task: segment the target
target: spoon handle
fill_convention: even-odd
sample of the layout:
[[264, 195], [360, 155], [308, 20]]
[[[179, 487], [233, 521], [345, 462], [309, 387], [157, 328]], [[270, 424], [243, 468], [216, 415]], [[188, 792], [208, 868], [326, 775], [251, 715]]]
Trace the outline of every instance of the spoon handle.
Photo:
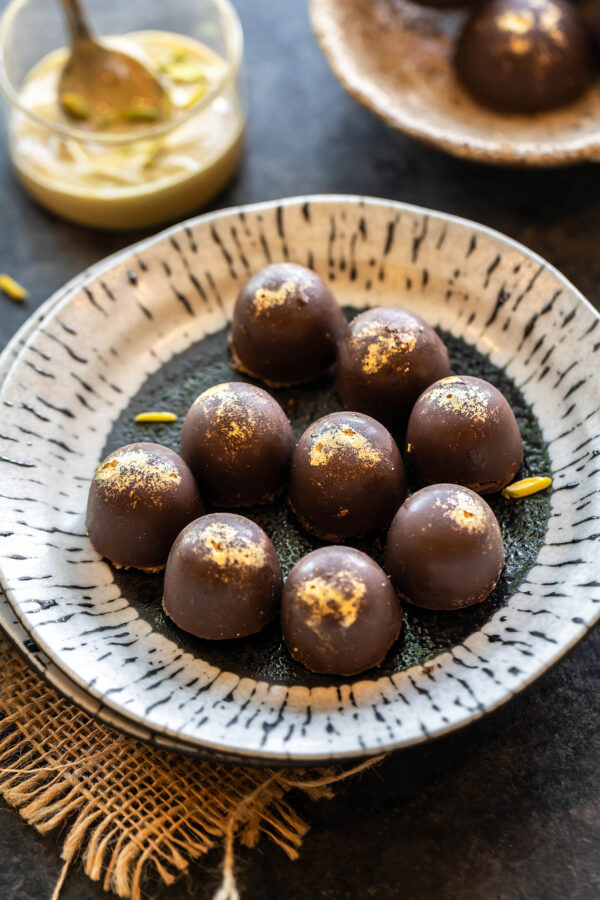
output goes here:
[[66, 16], [68, 25], [73, 43], [86, 39], [91, 39], [91, 30], [87, 22], [80, 0], [61, 0]]

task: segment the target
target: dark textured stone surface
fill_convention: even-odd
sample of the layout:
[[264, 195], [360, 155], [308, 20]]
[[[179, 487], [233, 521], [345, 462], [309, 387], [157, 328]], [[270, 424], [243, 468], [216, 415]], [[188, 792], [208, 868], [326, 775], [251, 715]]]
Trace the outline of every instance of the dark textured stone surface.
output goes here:
[[[311, 827], [299, 862], [291, 863], [265, 839], [256, 851], [241, 851], [238, 872], [244, 900], [362, 900], [367, 897], [412, 900], [595, 900], [600, 894], [600, 743], [597, 708], [600, 630], [579, 645], [565, 661], [514, 702], [466, 730], [442, 740], [394, 756], [381, 767], [340, 788], [336, 800], [316, 804], [297, 798]], [[309, 33], [305, 5], [298, 0], [237, 0], [246, 31], [251, 113], [248, 150], [241, 176], [217, 205], [263, 200], [308, 192], [349, 192], [396, 198], [476, 219], [523, 241], [564, 271], [597, 305], [600, 301], [600, 171], [591, 166], [554, 172], [514, 172], [471, 165], [421, 147], [386, 127], [346, 97], [328, 70]], [[34, 307], [74, 274], [137, 237], [89, 232], [57, 222], [24, 197], [11, 178], [7, 159], [0, 153], [0, 267], [26, 283], [32, 298], [23, 306], [0, 298], [0, 340], [3, 344]], [[0, 897], [4, 900], [47, 900], [60, 870], [59, 837], [41, 838], [14, 813], [0, 806]], [[163, 892], [150, 885], [149, 894], [156, 898], [210, 897], [218, 881], [219, 855], [213, 854], [177, 887]], [[63, 900], [95, 900], [105, 895], [77, 870], [67, 880]], [[274, 129], [272, 110], [276, 105], [278, 128]]]

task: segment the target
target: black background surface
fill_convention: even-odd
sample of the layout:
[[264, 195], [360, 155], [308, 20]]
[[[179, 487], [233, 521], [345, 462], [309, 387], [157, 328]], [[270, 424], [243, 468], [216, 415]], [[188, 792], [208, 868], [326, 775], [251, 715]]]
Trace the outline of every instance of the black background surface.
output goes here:
[[[240, 850], [238, 876], [244, 900], [362, 900], [366, 898], [402, 898], [406, 900], [595, 900], [600, 894], [600, 750], [598, 707], [600, 630], [595, 632], [531, 689], [494, 714], [451, 737], [392, 756], [382, 766], [339, 788], [336, 799], [315, 804], [298, 796], [297, 804], [311, 825], [299, 862], [291, 862], [266, 839], [253, 851]], [[312, 37], [303, 0], [235, 0], [245, 26], [250, 108], [248, 143], [244, 166], [236, 182], [214, 205], [218, 207], [314, 192], [359, 193], [402, 200], [472, 218], [521, 240], [562, 270], [596, 305], [600, 305], [600, 173], [594, 165], [548, 172], [521, 172], [489, 168], [454, 160], [406, 139], [354, 104], [334, 80]], [[14, 183], [4, 151], [0, 155], [0, 271], [7, 271], [30, 288], [31, 298], [24, 306], [0, 300], [0, 342], [1, 346], [35, 307], [75, 273], [140, 236], [95, 233], [61, 223], [33, 205]], [[0, 899], [5, 900], [47, 900], [60, 871], [59, 836], [41, 838], [12, 811], [0, 804]], [[151, 897], [210, 897], [218, 882], [219, 852], [215, 852], [173, 889], [149, 885]], [[103, 893], [77, 870], [70, 875], [62, 896], [67, 900], [93, 900]]]

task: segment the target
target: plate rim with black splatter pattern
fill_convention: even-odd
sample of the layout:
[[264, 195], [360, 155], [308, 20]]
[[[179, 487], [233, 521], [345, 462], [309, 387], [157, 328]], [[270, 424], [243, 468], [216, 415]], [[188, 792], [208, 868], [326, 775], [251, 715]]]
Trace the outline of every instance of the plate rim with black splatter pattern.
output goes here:
[[[437, 737], [486, 714], [536, 679], [574, 645], [599, 618], [600, 606], [590, 594], [599, 586], [593, 554], [598, 474], [593, 463], [600, 441], [591, 431], [598, 377], [591, 366], [599, 314], [558, 271], [527, 249], [492, 230], [460, 218], [391, 201], [349, 196], [321, 195], [248, 205], [197, 217], [144, 240], [95, 267], [36, 326], [15, 359], [0, 390], [5, 415], [4, 452], [0, 461], [0, 506], [6, 529], [0, 554], [0, 581], [23, 628], [76, 686], [102, 702], [106, 722], [112, 713], [201, 753], [263, 764], [314, 763], [372, 755]], [[512, 372], [541, 421], [557, 475], [547, 539], [528, 578], [527, 591], [517, 591], [504, 609], [460, 646], [422, 666], [379, 679], [353, 679], [340, 688], [271, 685], [208, 669], [202, 660], [184, 658], [170, 640], [154, 636], [116, 589], [109, 565], [96, 556], [82, 530], [87, 486], [111, 421], [151, 371], [204, 335], [223, 327], [245, 269], [258, 268], [271, 258], [290, 258], [336, 276], [335, 288], [343, 305], [376, 305], [396, 299], [442, 327], [461, 325], [461, 334]], [[73, 612], [84, 589], [105, 625], [82, 630], [86, 609]], [[143, 658], [124, 676], [126, 638], [134, 639]], [[148, 676], [159, 670], [168, 674], [157, 680], [152, 703], [147, 705]], [[90, 585], [64, 580], [66, 573], [86, 571]], [[400, 292], [400, 279], [418, 285], [414, 295]], [[61, 477], [50, 477], [47, 462], [53, 459]], [[79, 394], [77, 417], [67, 404]], [[586, 506], [577, 520], [574, 499]], [[52, 402], [43, 396], [53, 378]], [[63, 491], [73, 509], [60, 506]], [[551, 349], [543, 340], [555, 333]], [[81, 375], [93, 355], [93, 367]]]
[[[31, 638], [14, 613], [4, 593], [0, 587], [0, 635], [4, 636], [27, 664], [51, 686], [67, 697], [81, 709], [100, 721], [105, 722], [122, 733], [148, 743], [157, 745], [165, 749], [190, 755], [197, 755], [197, 749], [188, 747], [184, 744], [165, 735], [154, 734], [142, 726], [121, 716], [113, 710], [106, 712], [101, 701], [87, 693], [50, 660]], [[14, 334], [0, 354], [0, 385], [4, 379], [20, 349], [36, 326], [42, 322], [53, 307], [57, 305], [68, 292], [80, 286], [87, 276], [106, 265], [108, 259], [113, 261], [121, 255], [121, 250], [71, 279], [38, 307]]]

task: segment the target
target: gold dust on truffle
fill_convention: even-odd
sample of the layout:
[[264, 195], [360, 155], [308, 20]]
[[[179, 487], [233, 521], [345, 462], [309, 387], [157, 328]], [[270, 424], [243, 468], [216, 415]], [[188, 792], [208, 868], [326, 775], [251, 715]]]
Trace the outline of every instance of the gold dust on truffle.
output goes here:
[[260, 312], [266, 312], [275, 307], [284, 305], [290, 296], [295, 292], [299, 290], [301, 286], [294, 280], [288, 279], [275, 289], [261, 288], [256, 291], [252, 300], [252, 305]]
[[336, 574], [333, 579], [327, 579], [322, 576], [317, 576], [299, 585], [297, 593], [297, 600], [310, 608], [310, 616], [305, 623], [311, 628], [318, 628], [324, 619], [333, 619], [339, 622], [343, 628], [347, 628], [357, 621], [361, 605], [366, 593], [366, 585], [356, 577], [355, 573], [342, 571]]
[[[367, 339], [371, 339], [362, 352], [361, 368], [365, 374], [374, 374], [380, 371], [384, 366], [389, 365], [393, 362], [398, 364], [398, 357], [406, 357], [413, 351], [416, 344], [416, 335], [411, 331], [407, 330], [399, 332], [388, 327], [383, 329], [379, 322], [371, 322], [362, 327], [357, 335], [352, 339], [352, 343], [360, 348]], [[405, 365], [404, 358], [400, 364]]]
[[[256, 430], [256, 418], [250, 406], [241, 402], [239, 397], [228, 383], [222, 383], [206, 390], [196, 401], [206, 405], [210, 405], [210, 412], [219, 421], [220, 437], [229, 439], [231, 444], [228, 448], [226, 444], [222, 449], [229, 450], [253, 438]], [[207, 435], [211, 433], [209, 428]]]
[[[489, 399], [484, 391], [477, 385], [466, 383], [458, 376], [449, 376], [442, 379], [427, 392], [427, 400], [435, 404], [440, 408], [449, 412], [459, 412], [474, 422], [483, 422], [487, 421], [489, 414], [488, 408], [489, 404]], [[461, 388], [457, 391], [453, 391], [454, 387]], [[421, 411], [426, 413], [426, 407]]]
[[559, 7], [551, 3], [540, 13], [540, 25], [556, 44], [560, 46], [566, 46], [567, 40], [566, 36], [561, 27], [563, 19], [563, 15]]
[[310, 466], [318, 467], [326, 465], [346, 452], [350, 452], [367, 466], [373, 466], [379, 463], [381, 459], [381, 452], [369, 442], [367, 438], [347, 425], [343, 425], [343, 427], [333, 426], [318, 435], [313, 440], [309, 455]]
[[518, 12], [514, 10], [505, 11], [496, 18], [496, 27], [501, 32], [508, 32], [516, 35], [523, 36], [531, 32], [535, 25], [535, 18], [532, 12], [526, 8]]
[[96, 482], [102, 483], [107, 493], [121, 494], [126, 492], [131, 495], [143, 482], [148, 501], [159, 507], [163, 501], [160, 496], [181, 483], [181, 475], [173, 464], [165, 460], [159, 459], [150, 460], [142, 449], [129, 449], [123, 452], [118, 451], [98, 466], [94, 478]]
[[435, 502], [435, 506], [444, 510], [444, 517], [451, 519], [458, 528], [473, 533], [484, 531], [488, 517], [488, 511], [478, 497], [458, 489], [453, 493], [448, 495], [444, 502], [438, 497]]
[[266, 564], [265, 548], [255, 541], [246, 540], [233, 525], [222, 522], [210, 522], [201, 529], [188, 531], [182, 538], [183, 542], [209, 555], [218, 566], [225, 569], [229, 567], [246, 568], [259, 568]]

